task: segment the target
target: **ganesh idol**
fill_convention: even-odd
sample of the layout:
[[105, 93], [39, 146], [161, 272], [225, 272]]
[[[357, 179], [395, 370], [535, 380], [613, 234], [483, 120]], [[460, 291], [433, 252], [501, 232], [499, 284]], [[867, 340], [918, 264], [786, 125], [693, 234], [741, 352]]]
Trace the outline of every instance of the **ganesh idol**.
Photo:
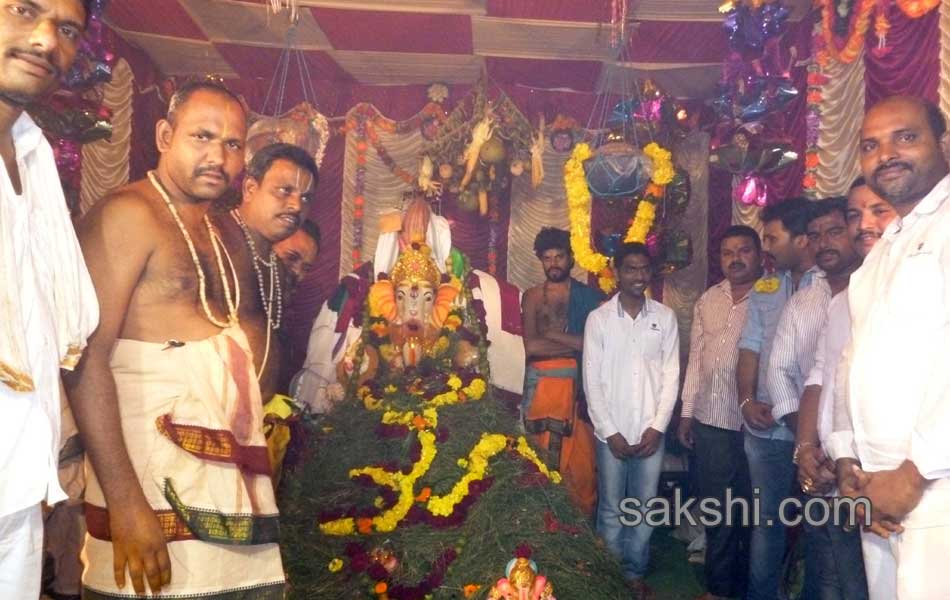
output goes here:
[[[516, 287], [478, 269], [464, 273], [462, 254], [451, 247], [451, 233], [448, 220], [432, 212], [427, 201], [418, 195], [408, 205], [404, 213], [384, 216], [380, 220], [380, 234], [372, 263], [365, 263], [343, 278], [336, 291], [323, 305], [312, 328], [305, 363], [290, 385], [296, 401], [319, 413], [328, 411], [343, 397], [343, 384], [358, 363], [360, 381], [372, 378], [382, 369], [401, 369], [412, 368], [438, 353], [439, 335], [451, 311], [469, 301], [481, 303], [487, 342], [487, 359], [494, 387], [517, 394], [522, 392], [524, 373], [524, 353], [520, 327], [520, 293]], [[479, 349], [472, 344], [460, 343], [453, 348], [452, 365], [461, 368], [471, 367], [480, 360]], [[387, 342], [376, 346], [361, 345], [361, 335], [367, 317], [374, 332], [384, 336]], [[355, 362], [358, 353], [363, 358]]]

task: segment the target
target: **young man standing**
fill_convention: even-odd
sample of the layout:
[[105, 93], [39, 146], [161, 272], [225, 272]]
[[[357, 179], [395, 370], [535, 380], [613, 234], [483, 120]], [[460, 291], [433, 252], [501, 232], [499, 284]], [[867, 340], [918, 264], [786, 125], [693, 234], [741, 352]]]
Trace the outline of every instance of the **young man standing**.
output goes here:
[[98, 302], [79, 248], [62, 191], [52, 150], [40, 129], [23, 110], [27, 105], [52, 90], [74, 62], [88, 16], [88, 3], [77, 0], [38, 0], [0, 2], [0, 253], [0, 397], [0, 598], [39, 598], [43, 549], [42, 500], [51, 505], [66, 498], [57, 477], [61, 427], [60, 368], [73, 369], [98, 320]]
[[653, 275], [651, 258], [644, 244], [626, 243], [619, 247], [613, 260], [620, 290], [615, 296], [589, 315], [584, 334], [584, 383], [597, 442], [598, 493], [597, 530], [611, 552], [621, 559], [624, 574], [636, 598], [649, 598], [653, 594], [643, 579], [647, 570], [652, 527], [644, 522], [629, 526], [622, 524], [621, 502], [626, 498], [636, 498], [642, 507], [656, 495], [664, 452], [664, 434], [671, 418], [679, 386], [679, 338], [675, 312], [662, 304], [645, 296]]
[[[794, 294], [785, 307], [780, 319], [771, 354], [767, 382], [773, 405], [773, 416], [777, 419], [798, 416], [800, 399], [805, 388], [806, 379], [815, 363], [819, 337], [824, 326], [830, 300], [846, 289], [850, 275], [861, 262], [848, 231], [847, 199], [837, 197], [817, 201], [807, 228], [809, 239], [816, 245], [818, 270], [811, 285]], [[805, 594], [816, 594], [823, 598], [832, 598], [840, 591], [835, 576], [836, 563], [843, 564], [844, 556], [834, 555], [826, 527], [817, 523], [823, 516], [817, 504], [810, 504], [808, 508], [815, 521], [805, 523], [806, 548], [805, 559]], [[864, 594], [859, 559], [857, 563], [845, 567], [854, 573], [857, 584], [845, 597], [859, 600]], [[793, 463], [798, 464], [800, 444], [793, 454]], [[802, 488], [805, 493], [816, 493], [807, 482]]]
[[763, 248], [776, 271], [756, 282], [750, 296], [746, 323], [740, 340], [737, 368], [737, 383], [739, 408], [744, 420], [745, 444], [753, 493], [758, 490], [761, 509], [761, 522], [753, 527], [750, 541], [749, 600], [775, 600], [778, 590], [781, 567], [785, 549], [785, 529], [779, 521], [779, 507], [791, 488], [795, 473], [792, 457], [794, 446], [793, 419], [777, 420], [773, 414], [773, 402], [769, 395], [767, 382], [769, 359], [779, 318], [787, 300], [798, 290], [811, 284], [814, 264], [814, 249], [807, 236], [806, 225], [809, 220], [812, 203], [804, 198], [794, 198], [764, 209], [762, 216], [764, 225]]
[[[800, 402], [795, 452], [799, 483], [805, 493], [830, 498], [838, 495], [835, 486], [835, 461], [841, 458], [854, 458], [850, 419], [845, 415], [835, 416], [834, 393], [839, 359], [850, 339], [850, 315], [846, 290], [842, 290], [829, 300], [826, 319], [816, 347], [814, 364], [804, 386]], [[818, 584], [823, 599], [860, 600], [869, 596], [862, 555], [860, 534], [857, 528], [840, 520], [820, 526], [806, 523], [807, 552], [813, 561], [806, 561], [807, 577]], [[866, 185], [864, 178], [860, 177], [853, 183], [848, 195], [847, 206], [848, 237], [856, 251], [862, 258], [867, 255], [895, 214], [892, 208]]]
[[[720, 263], [726, 279], [706, 291], [696, 303], [691, 331], [690, 352], [682, 396], [682, 411], [678, 435], [682, 445], [695, 450], [691, 457], [695, 470], [698, 498], [717, 498], [724, 507], [726, 490], [731, 488], [733, 497], [747, 496], [749, 485], [748, 467], [743, 445], [742, 422], [736, 399], [736, 367], [739, 337], [745, 324], [749, 293], [762, 272], [761, 246], [758, 234], [750, 226], [734, 225], [726, 230], [720, 242]], [[745, 591], [748, 566], [748, 529], [735, 520], [732, 525], [706, 526], [705, 581], [707, 592], [703, 600], [741, 596]]]
[[242, 200], [240, 206], [226, 213], [216, 215], [214, 221], [228, 247], [238, 273], [240, 287], [243, 291], [238, 309], [240, 320], [254, 356], [254, 364], [263, 399], [267, 403], [277, 390], [277, 382], [283, 349], [277, 340], [287, 302], [284, 295], [286, 275], [281, 270], [275, 244], [292, 236], [306, 216], [318, 179], [317, 167], [312, 157], [300, 147], [283, 143], [276, 143], [261, 147], [249, 161], [242, 187]]

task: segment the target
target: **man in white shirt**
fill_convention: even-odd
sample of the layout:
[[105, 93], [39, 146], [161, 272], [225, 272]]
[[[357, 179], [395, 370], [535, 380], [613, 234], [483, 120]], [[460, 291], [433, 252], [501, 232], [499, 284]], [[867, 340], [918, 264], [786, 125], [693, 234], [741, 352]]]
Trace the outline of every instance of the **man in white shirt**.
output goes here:
[[862, 541], [869, 587], [877, 598], [950, 598], [950, 578], [942, 564], [950, 549], [950, 370], [946, 365], [950, 350], [950, 184], [947, 156], [950, 146], [944, 117], [936, 106], [918, 98], [891, 96], [868, 110], [862, 125], [860, 149], [862, 171], [872, 189], [891, 204], [898, 215], [852, 279], [848, 294], [852, 320], [852, 342], [846, 353], [846, 380], [841, 382], [852, 418], [855, 450], [861, 468], [844, 462], [837, 481], [842, 494], [868, 497], [872, 507], [873, 530], [885, 537], [863, 536]]
[[650, 256], [644, 244], [625, 243], [618, 248], [614, 260], [620, 293], [589, 314], [585, 328], [583, 376], [589, 411], [597, 442], [596, 454], [598, 473], [597, 529], [610, 551], [621, 558], [624, 574], [636, 598], [647, 598], [652, 594], [643, 580], [648, 564], [651, 527], [645, 523], [627, 526], [622, 522], [621, 502], [626, 498], [635, 498], [641, 508], [656, 495], [664, 452], [663, 438], [677, 398], [679, 375], [678, 327], [675, 315], [671, 309], [645, 296], [653, 274]]
[[[848, 233], [847, 218], [847, 198], [837, 197], [816, 202], [807, 227], [808, 236], [817, 249], [816, 259], [819, 269], [816, 273], [812, 285], [795, 293], [787, 303], [780, 318], [771, 353], [767, 381], [770, 396], [773, 401], [773, 415], [776, 420], [792, 416], [798, 417], [800, 398], [805, 387], [805, 381], [813, 367], [819, 338], [825, 323], [828, 305], [832, 298], [846, 289], [850, 275], [860, 265], [860, 258]], [[831, 542], [826, 527], [805, 523], [805, 597], [838, 598], [840, 593]], [[864, 596], [862, 579], [853, 592], [844, 597], [858, 600]], [[809, 505], [809, 511], [821, 518], [819, 505]], [[811, 492], [810, 484], [806, 481], [803, 488], [806, 493]], [[860, 566], [860, 553], [852, 556]], [[792, 461], [797, 463], [797, 452]]]
[[87, 19], [87, 5], [79, 0], [37, 0], [33, 2], [5, 2], [0, 13], [0, 209], [0, 423], [0, 598], [27, 599], [39, 597], [43, 544], [41, 501], [51, 504], [67, 498], [58, 481], [57, 466], [60, 444], [61, 389], [58, 370], [74, 367], [98, 319], [98, 303], [72, 227], [49, 142], [23, 109], [55, 87], [75, 59]]
[[[834, 415], [838, 407], [833, 406], [836, 374], [840, 356], [850, 341], [850, 317], [847, 294], [845, 290], [833, 296], [828, 304], [827, 315], [816, 349], [813, 367], [806, 381], [800, 402], [795, 454], [800, 485], [806, 493], [819, 496], [836, 496], [834, 460], [853, 457], [850, 417]], [[869, 597], [862, 555], [860, 532], [844, 521], [826, 523], [822, 528], [806, 524], [806, 543], [811, 544], [806, 551], [814, 561], [806, 566], [817, 570], [817, 578], [827, 597], [859, 600]], [[860, 257], [865, 257], [881, 237], [882, 232], [896, 215], [888, 203], [875, 194], [867, 185], [863, 177], [859, 177], [852, 185], [848, 195], [847, 216], [849, 237]]]
[[[720, 242], [720, 263], [726, 279], [707, 290], [695, 304], [690, 340], [689, 359], [682, 394], [682, 410], [678, 436], [683, 445], [696, 451], [691, 456], [696, 482], [696, 496], [700, 498], [717, 498], [724, 507], [727, 489], [731, 489], [734, 498], [749, 495], [749, 478], [735, 378], [739, 338], [745, 324], [749, 293], [762, 272], [761, 242], [755, 230], [747, 226], [733, 225], [725, 231]], [[706, 545], [704, 576], [707, 591], [701, 600], [713, 600], [744, 595], [747, 577], [749, 544], [748, 529], [741, 524], [736, 514], [734, 523], [706, 527]]]

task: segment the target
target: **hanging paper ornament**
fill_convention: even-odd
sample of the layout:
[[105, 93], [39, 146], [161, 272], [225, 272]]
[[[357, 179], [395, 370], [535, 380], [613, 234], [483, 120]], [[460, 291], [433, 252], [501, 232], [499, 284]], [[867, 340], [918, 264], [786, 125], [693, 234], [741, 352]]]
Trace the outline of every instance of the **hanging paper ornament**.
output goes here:
[[757, 175], [748, 175], [743, 178], [739, 184], [734, 186], [733, 191], [733, 200], [741, 204], [765, 207], [768, 203], [769, 197], [768, 186], [765, 180], [761, 177]]
[[622, 133], [616, 130], [608, 135], [606, 144], [599, 147], [591, 158], [583, 163], [586, 180], [593, 196], [607, 199], [633, 196], [644, 188], [649, 182], [653, 172], [652, 162], [642, 151], [626, 142]]

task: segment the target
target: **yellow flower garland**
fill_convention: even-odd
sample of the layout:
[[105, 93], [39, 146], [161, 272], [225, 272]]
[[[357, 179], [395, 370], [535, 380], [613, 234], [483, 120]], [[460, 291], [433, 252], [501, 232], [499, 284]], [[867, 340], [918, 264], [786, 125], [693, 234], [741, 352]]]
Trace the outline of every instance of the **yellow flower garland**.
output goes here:
[[[589, 145], [581, 143], [576, 145], [570, 157], [564, 165], [564, 182], [569, 212], [571, 248], [578, 264], [587, 271], [598, 276], [598, 282], [602, 290], [609, 293], [615, 288], [615, 280], [614, 275], [608, 266], [609, 258], [595, 251], [591, 246], [591, 205], [592, 199], [582, 164], [593, 155]], [[651, 183], [660, 188], [660, 192], [673, 180], [675, 173], [670, 152], [654, 142], [647, 145], [643, 151], [653, 164]], [[655, 206], [651, 201], [644, 199], [638, 203], [636, 214], [625, 236], [624, 241], [644, 243], [655, 219]]]
[[443, 496], [431, 496], [426, 506], [433, 515], [440, 516], [450, 516], [457, 505], [469, 492], [469, 483], [483, 479], [487, 469], [489, 459], [504, 450], [507, 444], [507, 436], [500, 434], [493, 434], [483, 433], [480, 440], [469, 454], [467, 467], [468, 471], [453, 487], [450, 493]]

